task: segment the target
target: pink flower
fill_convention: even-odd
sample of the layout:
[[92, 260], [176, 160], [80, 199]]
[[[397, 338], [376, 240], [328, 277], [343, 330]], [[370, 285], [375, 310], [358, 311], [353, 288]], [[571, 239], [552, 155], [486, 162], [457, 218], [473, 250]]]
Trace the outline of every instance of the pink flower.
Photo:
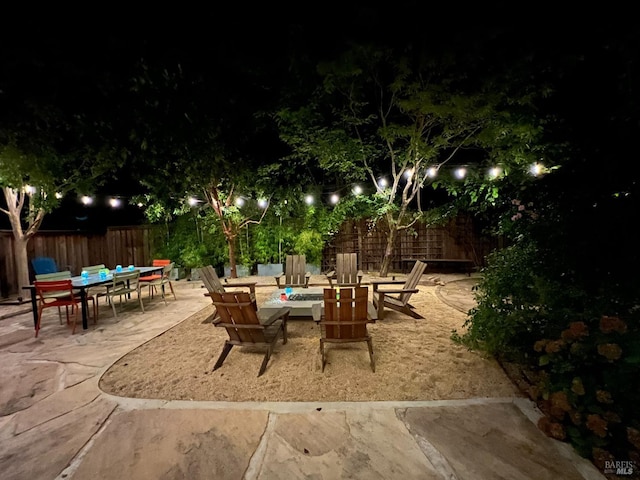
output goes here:
[[604, 333], [612, 333], [610, 332], [624, 333], [627, 331], [627, 327], [626, 323], [617, 317], [606, 316], [602, 316], [600, 322], [600, 330]]
[[610, 361], [616, 360], [620, 358], [622, 354], [622, 350], [620, 346], [616, 344], [602, 344], [597, 346], [597, 350], [599, 354], [605, 357]]

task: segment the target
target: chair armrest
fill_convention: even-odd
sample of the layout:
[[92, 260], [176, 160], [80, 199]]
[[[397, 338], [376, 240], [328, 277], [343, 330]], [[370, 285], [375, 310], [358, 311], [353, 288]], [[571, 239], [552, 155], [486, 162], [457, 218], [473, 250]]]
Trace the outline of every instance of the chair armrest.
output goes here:
[[257, 314], [261, 325], [266, 326], [271, 325], [275, 321], [279, 319], [284, 317], [288, 318], [289, 312], [291, 311], [291, 307], [283, 307], [279, 309], [268, 315], [263, 311], [258, 310]]
[[375, 290], [376, 293], [383, 294], [393, 294], [412, 293], [417, 293], [420, 291], [417, 289], [384, 289], [382, 290]]
[[229, 285], [230, 286], [244, 286], [248, 287], [250, 286], [254, 286], [258, 283], [256, 282], [235, 282], [235, 281], [232, 283], [225, 279], [225, 284]]
[[384, 285], [386, 284], [391, 285], [395, 285], [404, 284], [406, 280], [402, 279], [403, 280], [397, 279], [398, 280], [390, 279], [372, 278], [374, 279], [370, 279], [370, 282], [373, 286], [373, 291], [377, 291], [379, 286], [380, 285]]
[[359, 270], [357, 272], [358, 283], [361, 283], [361, 281], [364, 275], [363, 271]]
[[371, 323], [375, 323], [378, 317], [378, 312], [372, 302], [368, 302], [367, 306], [368, 312], [368, 319]]
[[247, 287], [250, 289], [251, 293], [255, 293], [255, 287], [257, 283], [258, 282], [236, 282], [230, 283], [225, 280], [226, 285], [225, 286], [225, 291], [227, 287]]
[[326, 277], [330, 278], [334, 278], [336, 274], [335, 270], [332, 270], [332, 271], [325, 273]]

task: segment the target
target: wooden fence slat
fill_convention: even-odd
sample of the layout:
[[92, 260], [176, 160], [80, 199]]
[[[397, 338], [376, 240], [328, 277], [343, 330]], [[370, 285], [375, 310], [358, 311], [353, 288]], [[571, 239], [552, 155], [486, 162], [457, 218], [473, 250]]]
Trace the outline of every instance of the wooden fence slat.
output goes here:
[[[103, 263], [110, 267], [115, 267], [116, 263], [143, 265], [150, 265], [152, 260], [151, 255], [151, 249], [148, 243], [150, 238], [149, 231], [153, 226], [136, 226], [132, 227], [110, 227], [104, 235], [97, 234], [63, 231], [39, 231], [28, 243], [27, 252], [29, 260], [41, 256], [53, 257], [61, 270], [69, 267], [73, 275], [79, 275], [82, 266]], [[3, 229], [0, 233], [0, 298], [6, 298], [12, 295], [21, 294], [21, 286], [17, 285], [17, 274], [14, 263], [13, 232]]]

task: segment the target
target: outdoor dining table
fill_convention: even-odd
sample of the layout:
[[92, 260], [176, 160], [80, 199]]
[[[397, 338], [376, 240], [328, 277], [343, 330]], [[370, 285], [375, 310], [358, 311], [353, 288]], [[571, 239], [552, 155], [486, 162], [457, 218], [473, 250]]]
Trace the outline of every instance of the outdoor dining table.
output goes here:
[[[84, 330], [88, 329], [88, 317], [87, 312], [88, 308], [87, 289], [97, 286], [107, 284], [113, 281], [113, 274], [116, 270], [112, 268], [106, 276], [102, 276], [98, 273], [89, 275], [88, 277], [76, 276], [71, 277], [72, 284], [73, 288], [79, 291], [82, 308], [82, 324]], [[30, 290], [32, 307], [34, 322], [34, 326], [37, 325], [38, 312], [35, 286], [34, 284], [23, 287], [26, 290]], [[141, 267], [134, 267], [133, 270], [139, 270], [141, 275], [157, 271], [162, 271], [164, 266], [143, 266]]]

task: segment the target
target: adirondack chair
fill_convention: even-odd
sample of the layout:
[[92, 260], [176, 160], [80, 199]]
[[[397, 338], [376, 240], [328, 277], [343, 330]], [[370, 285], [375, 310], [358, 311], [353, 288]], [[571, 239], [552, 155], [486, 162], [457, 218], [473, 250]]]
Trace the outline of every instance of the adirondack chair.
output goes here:
[[[214, 267], [209, 265], [199, 269], [200, 277], [207, 291], [208, 292], [203, 295], [211, 297], [213, 293], [226, 293], [233, 289], [237, 290], [238, 286], [241, 290], [248, 288], [250, 297], [255, 309], [257, 310], [255, 287], [258, 282], [236, 282], [223, 284], [217, 274]], [[218, 317], [216, 312], [214, 318]]]
[[213, 320], [213, 326], [226, 328], [229, 338], [225, 343], [223, 349], [216, 362], [212, 371], [218, 370], [221, 366], [234, 345], [239, 346], [266, 348], [266, 352], [258, 373], [258, 377], [263, 374], [278, 339], [281, 335], [283, 345], [287, 343], [287, 324], [290, 308], [284, 307], [276, 311], [269, 311], [268, 315], [256, 310], [254, 302], [248, 292], [230, 292], [226, 293], [212, 292], [211, 297], [219, 316]]
[[287, 255], [285, 263], [285, 271], [279, 275], [275, 277], [278, 288], [291, 287], [297, 287], [308, 288], [309, 281], [311, 274], [310, 272], [306, 271], [306, 255]]
[[363, 272], [357, 268], [357, 253], [348, 253], [344, 254], [336, 254], [336, 268], [325, 275], [329, 281], [331, 287], [335, 286], [339, 287], [346, 286], [360, 286], [363, 275]]
[[339, 292], [335, 289], [330, 288], [324, 289], [324, 315], [318, 323], [321, 331], [320, 346], [322, 365], [322, 371], [324, 371], [327, 359], [325, 349], [325, 343], [343, 343], [366, 342], [368, 347], [371, 369], [375, 373], [375, 363], [371, 336], [367, 333], [367, 324], [375, 322], [368, 310], [368, 287], [354, 287], [352, 288], [340, 288]]
[[[405, 280], [373, 279], [371, 281], [373, 288], [373, 302], [378, 312], [378, 319], [383, 319], [384, 307], [398, 311], [417, 319], [425, 318], [419, 314], [409, 302], [412, 294], [419, 291], [416, 287], [427, 266], [425, 262], [416, 261], [411, 271]], [[398, 288], [390, 288], [380, 289], [379, 286], [385, 284], [403, 284]]]

